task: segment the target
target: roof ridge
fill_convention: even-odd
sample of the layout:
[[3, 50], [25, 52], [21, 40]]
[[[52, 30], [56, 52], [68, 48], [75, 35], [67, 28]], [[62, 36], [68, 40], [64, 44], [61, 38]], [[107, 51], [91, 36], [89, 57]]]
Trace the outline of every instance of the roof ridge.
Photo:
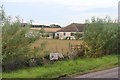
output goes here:
[[65, 27], [64, 27], [57, 31], [58, 32], [81, 32], [83, 29], [83, 25], [82, 24], [72, 23], [70, 24]]

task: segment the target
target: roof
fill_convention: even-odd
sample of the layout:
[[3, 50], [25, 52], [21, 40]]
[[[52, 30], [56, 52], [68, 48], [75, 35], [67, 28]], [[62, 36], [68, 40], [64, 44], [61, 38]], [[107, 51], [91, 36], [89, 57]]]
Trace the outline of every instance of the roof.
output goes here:
[[85, 28], [85, 24], [75, 23], [73, 23], [57, 31], [58, 32], [83, 32], [83, 31]]
[[[47, 32], [56, 32], [62, 28], [42, 28]], [[31, 28], [31, 30], [41, 30], [41, 28]]]

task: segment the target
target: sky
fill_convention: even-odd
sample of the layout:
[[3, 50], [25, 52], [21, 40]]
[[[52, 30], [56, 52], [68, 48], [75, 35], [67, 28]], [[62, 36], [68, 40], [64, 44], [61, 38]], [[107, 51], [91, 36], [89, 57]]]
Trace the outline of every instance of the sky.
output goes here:
[[23, 18], [23, 22], [28, 22], [29, 20], [33, 20], [33, 24], [45, 24], [43, 25], [57, 24], [63, 26], [70, 25], [68, 24], [75, 23], [84, 23], [86, 19], [92, 19], [90, 18], [94, 16], [97, 17], [104, 18], [105, 16], [109, 16], [113, 19], [117, 19], [118, 17], [118, 1], [120, 0], [2, 0], [0, 3], [4, 5], [5, 10], [6, 14], [13, 17], [16, 16], [20, 17], [21, 21]]

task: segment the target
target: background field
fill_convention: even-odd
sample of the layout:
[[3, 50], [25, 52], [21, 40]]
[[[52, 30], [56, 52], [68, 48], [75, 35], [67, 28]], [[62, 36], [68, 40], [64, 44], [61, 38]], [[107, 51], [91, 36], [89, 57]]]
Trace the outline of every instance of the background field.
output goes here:
[[46, 44], [46, 49], [44, 50], [52, 52], [54, 51], [55, 52], [59, 52], [65, 54], [69, 51], [69, 44], [74, 45], [78, 45], [82, 42], [79, 40], [64, 40], [50, 39], [41, 39], [37, 40], [33, 45], [32, 43], [32, 48], [37, 46], [41, 45], [41, 43], [45, 42]]

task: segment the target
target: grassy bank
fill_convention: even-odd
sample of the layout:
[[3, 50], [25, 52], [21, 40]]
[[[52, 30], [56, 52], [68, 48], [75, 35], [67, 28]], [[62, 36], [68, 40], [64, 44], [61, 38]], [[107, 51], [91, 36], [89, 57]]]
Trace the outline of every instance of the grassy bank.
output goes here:
[[118, 60], [117, 55], [108, 55], [110, 56], [106, 56], [101, 58], [93, 58], [87, 59], [89, 58], [81, 59], [72, 60], [64, 61], [60, 61], [53, 63], [55, 64], [50, 64], [45, 66], [39, 67], [30, 68], [26, 69], [22, 69], [12, 72], [8, 73], [4, 73], [2, 74], [3, 78], [34, 78], [49, 77], [58, 77], [64, 74], [69, 75], [74, 74], [79, 72], [80, 73], [88, 72], [92, 70], [98, 69], [102, 69], [106, 67], [106, 68], [108, 67], [112, 67], [117, 65], [118, 64]]

